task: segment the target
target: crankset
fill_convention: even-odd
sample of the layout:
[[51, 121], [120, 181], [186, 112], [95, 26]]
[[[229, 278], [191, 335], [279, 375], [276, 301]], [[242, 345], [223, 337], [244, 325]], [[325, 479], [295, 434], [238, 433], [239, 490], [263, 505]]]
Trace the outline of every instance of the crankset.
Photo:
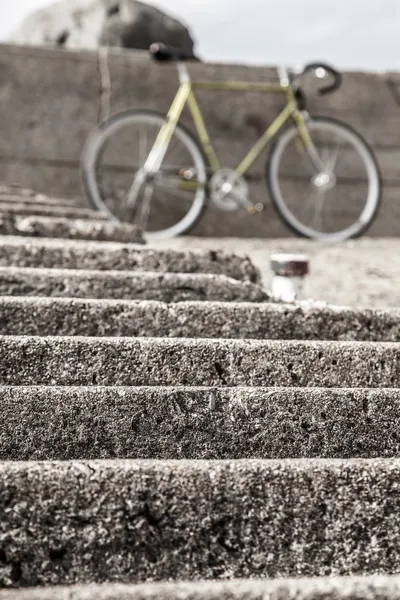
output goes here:
[[223, 168], [216, 171], [212, 176], [209, 182], [209, 191], [212, 202], [219, 208], [224, 211], [232, 211], [236, 210], [242, 206], [252, 215], [263, 210], [263, 206], [260, 202], [254, 206], [249, 199], [249, 191], [247, 181], [233, 169], [227, 168]]

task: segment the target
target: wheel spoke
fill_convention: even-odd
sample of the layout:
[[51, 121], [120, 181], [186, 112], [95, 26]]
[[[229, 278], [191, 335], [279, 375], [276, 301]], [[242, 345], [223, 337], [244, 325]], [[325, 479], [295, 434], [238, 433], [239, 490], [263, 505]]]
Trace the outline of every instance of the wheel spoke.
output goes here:
[[326, 168], [327, 165], [329, 160], [329, 149], [327, 148], [322, 148], [321, 153], [320, 151], [320, 156], [325, 168]]
[[316, 215], [318, 208], [319, 203], [320, 203], [318, 191], [315, 186], [311, 186], [311, 190], [302, 204], [305, 208], [305, 213], [310, 216], [310, 220], [312, 221], [316, 219]]
[[305, 151], [301, 153], [302, 157], [302, 161], [307, 170], [309, 174], [315, 173], [315, 166], [309, 153], [307, 149]]
[[328, 172], [333, 173], [338, 161], [339, 151], [342, 145], [343, 141], [340, 140], [336, 145], [336, 146], [335, 150], [331, 153], [328, 159], [327, 166]]
[[135, 209], [139, 193], [144, 181], [142, 174], [138, 172], [135, 177], [133, 182], [127, 194], [124, 199], [123, 203], [123, 207], [128, 210], [128, 214], [130, 213], [134, 214]]
[[145, 185], [143, 197], [141, 205], [140, 215], [139, 222], [144, 231], [147, 230], [150, 212], [150, 206], [153, 193], [153, 188], [149, 185]]
[[169, 188], [167, 187], [162, 189], [164, 192], [175, 197], [178, 197], [183, 199], [187, 201], [190, 201], [190, 197], [187, 196], [191, 192], [187, 192], [178, 188]]
[[181, 183], [181, 179], [177, 178], [178, 177], [166, 176], [162, 176], [162, 174], [160, 178], [160, 176], [156, 176], [153, 181], [154, 186], [155, 186], [161, 189], [164, 188], [169, 190], [174, 189], [172, 190], [177, 190], [184, 191], [179, 188], [179, 186]]
[[145, 128], [145, 133], [143, 136], [142, 129], [140, 134], [139, 135], [139, 164], [142, 168], [144, 164], [148, 154], [147, 147], [147, 128]]
[[306, 208], [307, 214], [311, 212], [315, 204], [314, 196], [316, 195], [316, 191], [315, 187], [312, 187], [311, 190], [310, 194], [309, 194], [304, 202], [304, 204]]
[[319, 231], [323, 231], [323, 220], [322, 216], [323, 212], [323, 205], [325, 198], [325, 192], [319, 191], [319, 189], [315, 195], [316, 201], [314, 204], [315, 209], [314, 218], [313, 222], [315, 230]]
[[169, 144], [167, 152], [172, 154], [172, 152], [178, 145], [178, 140], [174, 139]]

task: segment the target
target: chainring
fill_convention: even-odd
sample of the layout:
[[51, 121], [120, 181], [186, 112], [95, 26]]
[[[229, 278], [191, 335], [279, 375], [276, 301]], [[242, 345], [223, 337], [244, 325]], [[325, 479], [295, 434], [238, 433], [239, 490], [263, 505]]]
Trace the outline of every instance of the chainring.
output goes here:
[[[234, 170], [229, 168], [223, 168], [217, 170], [210, 179], [209, 186], [210, 196], [213, 203], [219, 208], [224, 211], [233, 211], [238, 209], [245, 202], [247, 202], [249, 192], [247, 183], [243, 177]], [[241, 203], [240, 198], [244, 199]]]

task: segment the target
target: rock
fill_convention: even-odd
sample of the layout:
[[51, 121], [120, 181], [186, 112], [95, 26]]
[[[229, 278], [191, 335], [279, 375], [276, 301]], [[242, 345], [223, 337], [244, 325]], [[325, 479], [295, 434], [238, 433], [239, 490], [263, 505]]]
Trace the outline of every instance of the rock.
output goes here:
[[155, 41], [173, 45], [194, 58], [194, 42], [188, 29], [185, 25], [156, 8], [137, 0], [62, 0], [31, 14], [22, 24], [12, 37], [11, 41], [19, 44], [48, 45], [69, 48], [96, 48], [104, 45], [146, 50]]

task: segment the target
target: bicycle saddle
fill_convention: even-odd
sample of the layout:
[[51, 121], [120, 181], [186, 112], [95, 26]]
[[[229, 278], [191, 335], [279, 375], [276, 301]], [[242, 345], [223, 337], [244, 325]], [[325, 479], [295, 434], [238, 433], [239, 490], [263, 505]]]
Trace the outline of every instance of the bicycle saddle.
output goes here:
[[149, 51], [152, 57], [153, 58], [158, 61], [180, 61], [195, 60], [194, 56], [186, 53], [172, 46], [160, 43], [154, 43], [150, 45]]

